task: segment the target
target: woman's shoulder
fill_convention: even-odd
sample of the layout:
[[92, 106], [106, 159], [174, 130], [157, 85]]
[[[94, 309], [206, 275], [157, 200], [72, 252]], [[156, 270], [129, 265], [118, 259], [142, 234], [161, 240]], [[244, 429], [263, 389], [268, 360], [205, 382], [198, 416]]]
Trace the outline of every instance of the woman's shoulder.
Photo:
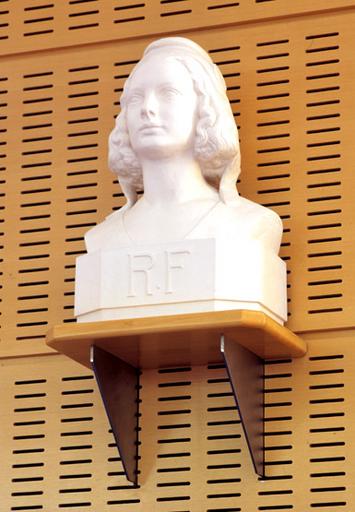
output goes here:
[[259, 204], [244, 198], [240, 198], [240, 204], [235, 208], [239, 209], [240, 214], [242, 209], [245, 214], [246, 221], [250, 226], [252, 236], [264, 242], [266, 246], [268, 246], [277, 252], [280, 246], [283, 230], [283, 225], [281, 219], [277, 213], [270, 209]]
[[275, 223], [282, 226], [281, 220], [277, 214], [272, 210], [250, 200], [239, 196], [235, 201], [226, 204], [220, 201], [217, 213], [225, 218], [226, 221], [230, 220], [250, 226], [258, 222], [269, 223]]
[[272, 210], [245, 198], [239, 196], [236, 201], [226, 204], [221, 203], [219, 210], [216, 214], [216, 222], [218, 221], [219, 227], [218, 231], [229, 236], [239, 236], [243, 239], [259, 239], [265, 246], [270, 248], [274, 251], [278, 252], [280, 246], [283, 229], [282, 222], [279, 216]]
[[102, 249], [106, 247], [108, 243], [112, 242], [115, 237], [119, 233], [123, 231], [120, 228], [122, 224], [122, 209], [112, 213], [106, 217], [103, 221], [92, 228], [86, 232], [85, 237], [85, 242], [86, 248], [88, 253]]
[[262, 217], [265, 215], [271, 218], [279, 218], [277, 214], [272, 210], [257, 203], [246, 198], [239, 196], [236, 202], [229, 205], [232, 209], [235, 209], [236, 213], [240, 214], [242, 212], [253, 217]]

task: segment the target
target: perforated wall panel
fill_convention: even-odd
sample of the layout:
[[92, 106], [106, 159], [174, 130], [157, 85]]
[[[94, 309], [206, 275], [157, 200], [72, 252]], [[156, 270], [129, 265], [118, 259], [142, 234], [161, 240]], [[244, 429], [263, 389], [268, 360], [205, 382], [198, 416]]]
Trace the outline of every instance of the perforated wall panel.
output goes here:
[[306, 0], [299, 0], [295, 2], [286, 2], [282, 0], [156, 0], [143, 1], [139, 0], [64, 0], [60, 1], [42, 0], [0, 0], [0, 28], [1, 54], [24, 52], [89, 43], [139, 37], [172, 32], [242, 23], [258, 20], [284, 18], [296, 14], [320, 12], [332, 12], [337, 9], [345, 11], [353, 7], [353, 0], [332, 0], [332, 3], [322, 0], [314, 0], [311, 4]]
[[[352, 249], [352, 190], [353, 184], [351, 139], [353, 68], [347, 50], [354, 42], [352, 26], [348, 22], [350, 14], [318, 17], [315, 31], [313, 19], [264, 24], [262, 35], [258, 26], [188, 34], [208, 49], [225, 76], [233, 111], [240, 129], [243, 171], [239, 188], [241, 193], [277, 211], [285, 223], [282, 256], [287, 262], [289, 275], [289, 326], [296, 331], [353, 326], [352, 292], [354, 284]], [[0, 83], [3, 103], [1, 160], [3, 240], [3, 295], [1, 328], [4, 350], [21, 352], [43, 349], [43, 338], [49, 325], [73, 320], [73, 289], [75, 257], [83, 252], [83, 233], [124, 202], [120, 189], [107, 169], [107, 137], [119, 107], [118, 100], [124, 81], [146, 44], [145, 40], [127, 43], [109, 43], [105, 45], [52, 52], [50, 61], [45, 51], [32, 59], [26, 56], [4, 58]]]
[[85, 511], [98, 510], [186, 512], [219, 512], [267, 510], [294, 510], [298, 512], [319, 509], [329, 512], [352, 510], [355, 504], [354, 488], [353, 387], [354, 362], [350, 336], [338, 333], [336, 351], [332, 345], [332, 336], [319, 338], [309, 335], [310, 351], [305, 358], [295, 361], [279, 361], [267, 364], [265, 384], [266, 412], [266, 481], [255, 477], [225, 369], [220, 366], [199, 367], [145, 371], [142, 377], [140, 429], [140, 487], [134, 490], [125, 479], [118, 453], [108, 426], [92, 374], [62, 357], [27, 358], [1, 364], [1, 386], [4, 398], [1, 404], [2, 427], [1, 432], [2, 473], [1, 480], [1, 511], [38, 510], [52, 511], [65, 509]]
[[[0, 442], [0, 511], [60, 510], [193, 512], [270, 511], [354, 511], [354, 429], [354, 280], [353, 133], [354, 115], [353, 96], [354, 70], [353, 60], [355, 8], [352, 0], [315, 1], [249, 0], [160, 1], [74, 0], [60, 2], [1, 0], [0, 5], [0, 301], [0, 388], [2, 392]], [[242, 142], [242, 171], [239, 193], [275, 210], [283, 218], [284, 232], [281, 254], [288, 266], [289, 326], [310, 342], [309, 355], [297, 361], [277, 361], [266, 365], [266, 481], [255, 478], [223, 366], [147, 370], [141, 377], [139, 489], [132, 489], [124, 478], [121, 462], [91, 373], [59, 355], [50, 354], [44, 343], [45, 333], [54, 324], [73, 321], [74, 258], [84, 251], [83, 234], [125, 201], [117, 183], [107, 169], [107, 137], [117, 115], [123, 83], [149, 41], [162, 35], [185, 34], [206, 48], [223, 73]]]

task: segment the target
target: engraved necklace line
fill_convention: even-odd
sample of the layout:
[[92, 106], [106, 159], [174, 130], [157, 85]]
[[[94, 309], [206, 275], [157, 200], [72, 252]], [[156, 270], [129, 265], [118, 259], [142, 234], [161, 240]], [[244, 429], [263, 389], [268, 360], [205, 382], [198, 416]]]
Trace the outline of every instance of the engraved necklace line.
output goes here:
[[[216, 202], [205, 212], [202, 215], [184, 235], [179, 240], [183, 240], [187, 238], [194, 230], [216, 207], [220, 202], [220, 201], [219, 197]], [[126, 211], [123, 211], [121, 217], [124, 230], [128, 238], [135, 244], [136, 244], [140, 243], [131, 236], [126, 226], [125, 217], [125, 215]]]

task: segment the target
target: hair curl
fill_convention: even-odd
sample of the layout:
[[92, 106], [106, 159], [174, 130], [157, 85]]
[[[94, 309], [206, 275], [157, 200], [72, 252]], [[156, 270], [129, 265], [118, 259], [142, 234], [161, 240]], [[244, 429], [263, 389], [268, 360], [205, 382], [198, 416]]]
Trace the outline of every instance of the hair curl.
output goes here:
[[164, 59], [172, 59], [181, 63], [187, 70], [191, 76], [198, 99], [198, 119], [194, 147], [194, 154], [200, 165], [202, 173], [206, 180], [218, 190], [222, 201], [226, 202], [235, 201], [237, 197], [236, 181], [240, 172], [240, 154], [237, 128], [226, 93], [226, 87], [222, 74], [204, 50], [191, 40], [179, 37], [172, 37], [158, 40], [150, 44], [146, 49], [142, 58], [132, 71], [124, 86], [123, 93], [121, 97], [121, 111], [116, 120], [115, 126], [109, 137], [109, 167], [117, 176], [127, 200], [127, 207], [133, 206], [137, 199], [137, 192], [143, 189], [142, 169], [137, 157], [131, 146], [126, 121], [126, 98], [136, 71], [148, 55], [160, 53]]

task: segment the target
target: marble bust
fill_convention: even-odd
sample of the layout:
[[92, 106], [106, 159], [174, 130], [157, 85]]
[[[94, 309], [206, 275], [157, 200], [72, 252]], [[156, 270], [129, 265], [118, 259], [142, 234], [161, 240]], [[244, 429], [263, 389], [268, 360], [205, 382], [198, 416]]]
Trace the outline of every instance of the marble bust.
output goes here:
[[[226, 93], [226, 87], [222, 74], [206, 52], [190, 39], [169, 36], [151, 43], [127, 80], [120, 100], [121, 110], [109, 139], [109, 166], [117, 176], [127, 203], [85, 234], [85, 241], [88, 254], [79, 258], [77, 264], [75, 309], [79, 321], [174, 313], [249, 306], [253, 309], [267, 308], [281, 324], [286, 318], [285, 268], [278, 256], [282, 233], [282, 222], [275, 212], [239, 196], [235, 185], [240, 172], [240, 153], [237, 129]], [[202, 288], [206, 275], [198, 285], [196, 275], [202, 273], [201, 260], [210, 260], [204, 271], [213, 278], [207, 299]], [[173, 273], [175, 281], [184, 281], [185, 297], [175, 291], [171, 281]], [[120, 295], [117, 289], [125, 278], [124, 273], [127, 277], [126, 292]], [[120, 277], [111, 267], [117, 268], [117, 261], [124, 270]], [[255, 281], [255, 301], [252, 296], [253, 286], [249, 280]], [[230, 277], [234, 278], [234, 292], [230, 288]], [[228, 294], [223, 292], [223, 286], [229, 288]], [[229, 270], [230, 265], [233, 276], [227, 277]]]
[[[190, 40], [176, 37], [159, 39], [148, 46], [141, 61], [137, 65], [126, 82], [121, 99], [121, 113], [117, 116], [116, 125], [109, 138], [109, 163], [112, 170], [116, 173], [127, 200], [126, 206], [108, 217], [105, 221], [88, 232], [85, 237], [87, 250], [111, 249], [135, 242], [156, 242], [215, 236], [226, 236], [256, 238], [278, 253], [282, 231], [282, 223], [274, 212], [239, 196], [235, 186], [240, 170], [240, 155], [237, 129], [226, 93], [225, 82], [219, 70], [204, 50]], [[138, 199], [137, 191], [144, 191], [143, 196]]]

